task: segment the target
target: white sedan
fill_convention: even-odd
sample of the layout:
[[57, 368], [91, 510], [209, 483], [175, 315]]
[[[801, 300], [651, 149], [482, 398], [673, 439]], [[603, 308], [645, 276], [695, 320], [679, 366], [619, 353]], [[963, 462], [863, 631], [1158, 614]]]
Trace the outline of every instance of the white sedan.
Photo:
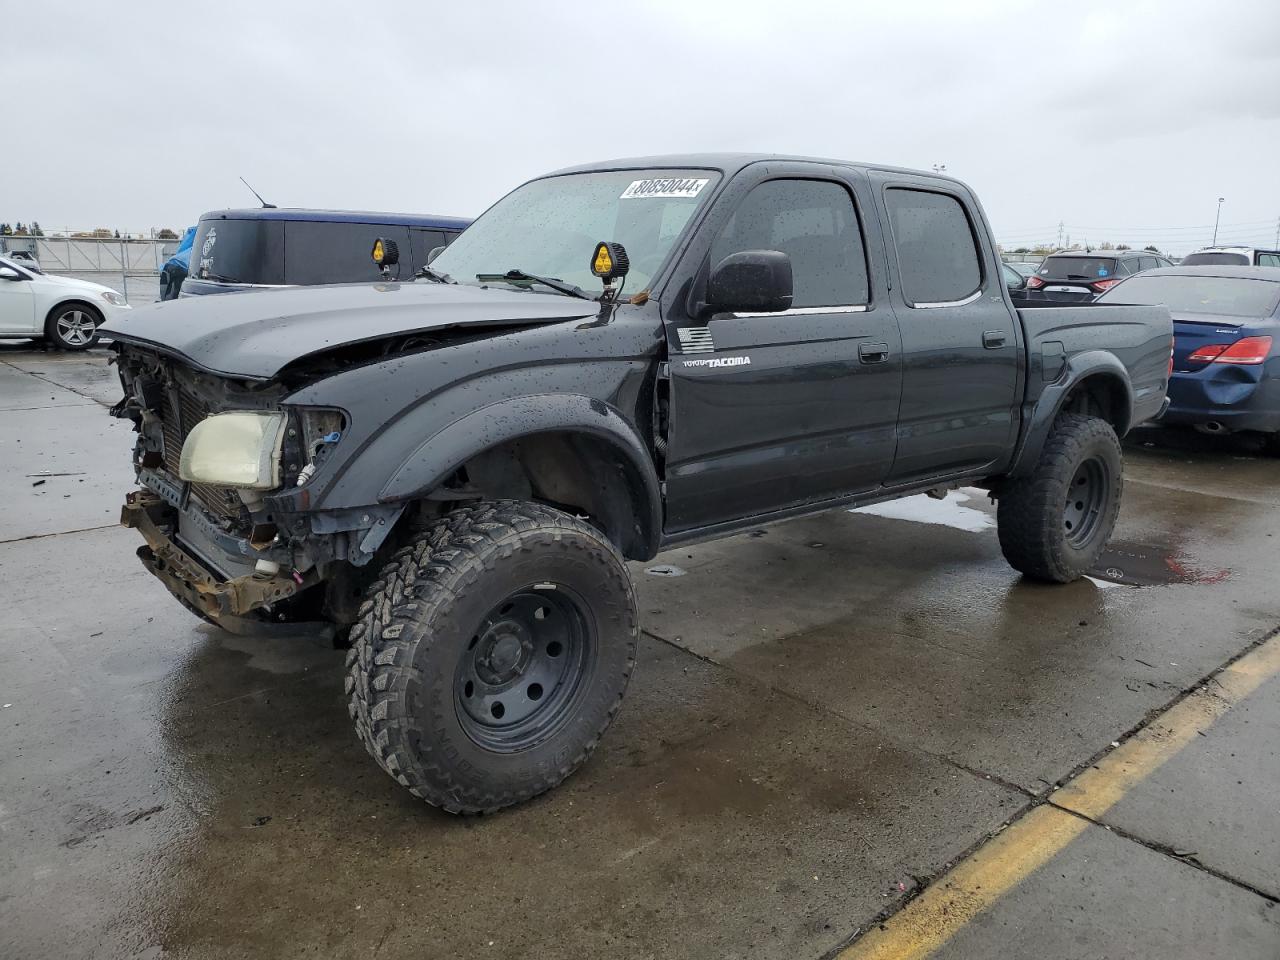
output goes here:
[[56, 348], [82, 351], [97, 341], [97, 330], [107, 319], [130, 307], [122, 295], [106, 286], [76, 279], [35, 273], [8, 259], [0, 258], [0, 338], [22, 337], [43, 338]]

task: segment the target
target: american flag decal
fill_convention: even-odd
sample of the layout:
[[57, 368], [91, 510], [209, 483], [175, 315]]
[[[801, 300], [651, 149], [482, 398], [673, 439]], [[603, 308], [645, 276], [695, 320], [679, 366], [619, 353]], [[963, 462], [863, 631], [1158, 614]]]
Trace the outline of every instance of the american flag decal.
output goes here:
[[681, 352], [685, 354], [714, 352], [715, 348], [711, 331], [706, 326], [700, 327], [679, 328], [677, 332], [680, 344]]

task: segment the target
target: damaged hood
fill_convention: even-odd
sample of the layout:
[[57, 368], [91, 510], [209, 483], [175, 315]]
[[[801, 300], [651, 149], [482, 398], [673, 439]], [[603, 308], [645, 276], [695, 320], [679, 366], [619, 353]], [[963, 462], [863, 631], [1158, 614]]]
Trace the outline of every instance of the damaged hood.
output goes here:
[[421, 281], [409, 283], [348, 284], [277, 289], [181, 299], [137, 308], [104, 324], [102, 334], [117, 341], [142, 344], [179, 357], [213, 373], [249, 379], [270, 379], [288, 364], [338, 347], [395, 336], [460, 328], [548, 323], [595, 316], [600, 309], [597, 303], [559, 295], [517, 290], [500, 285], [491, 288]]

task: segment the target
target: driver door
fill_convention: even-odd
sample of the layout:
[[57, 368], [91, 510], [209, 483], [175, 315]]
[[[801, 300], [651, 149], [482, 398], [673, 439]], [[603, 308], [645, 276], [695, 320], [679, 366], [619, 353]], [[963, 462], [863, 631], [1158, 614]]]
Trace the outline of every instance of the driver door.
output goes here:
[[748, 250], [781, 250], [791, 258], [794, 281], [793, 307], [780, 313], [715, 315], [671, 324], [669, 448], [666, 461], [667, 529], [670, 534], [824, 501], [878, 487], [892, 466], [901, 383], [901, 350], [896, 320], [885, 295], [883, 265], [864, 240], [861, 211], [871, 209], [856, 173], [823, 165], [789, 164], [746, 168], [762, 172], [719, 200], [720, 213], [708, 222], [715, 238], [706, 254], [708, 270], [732, 253]]

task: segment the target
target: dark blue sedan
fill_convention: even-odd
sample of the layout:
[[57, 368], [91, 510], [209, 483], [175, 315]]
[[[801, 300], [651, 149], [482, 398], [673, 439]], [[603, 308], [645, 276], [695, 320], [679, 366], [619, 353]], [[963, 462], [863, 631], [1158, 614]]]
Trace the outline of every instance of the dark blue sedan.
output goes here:
[[1170, 403], [1161, 423], [1190, 425], [1209, 433], [1252, 431], [1265, 434], [1268, 452], [1280, 455], [1280, 268], [1191, 266], [1158, 269], [1127, 279], [1102, 295], [1097, 302], [1132, 304], [1165, 304], [1174, 319], [1175, 339], [1172, 374], [1168, 391]]

